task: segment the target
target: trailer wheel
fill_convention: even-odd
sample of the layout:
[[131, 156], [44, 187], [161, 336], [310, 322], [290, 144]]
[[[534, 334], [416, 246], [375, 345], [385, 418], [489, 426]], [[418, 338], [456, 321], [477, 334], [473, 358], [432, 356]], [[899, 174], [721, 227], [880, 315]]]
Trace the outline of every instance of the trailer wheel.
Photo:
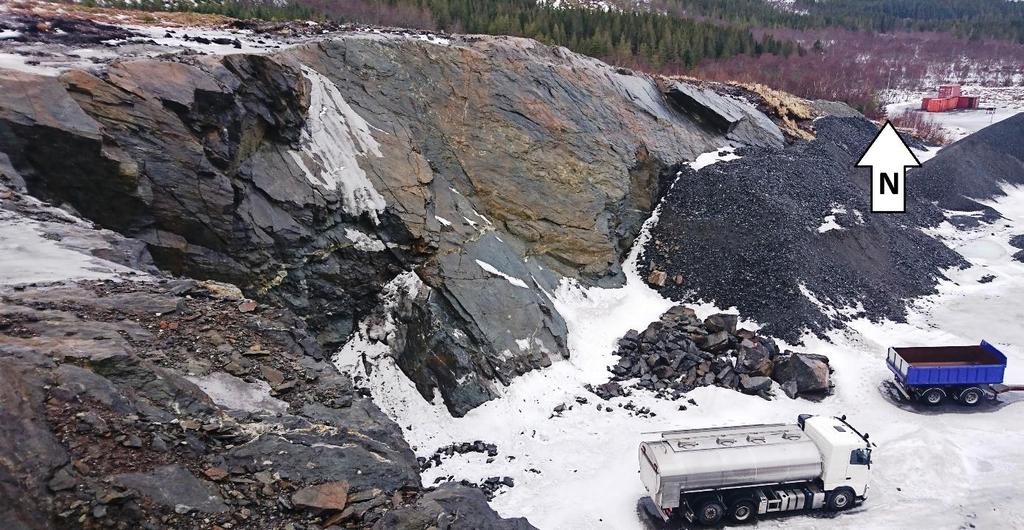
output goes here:
[[696, 514], [698, 520], [701, 524], [709, 526], [717, 525], [723, 518], [725, 509], [721, 502], [715, 499], [708, 499], [701, 503]]
[[982, 391], [976, 387], [971, 387], [962, 391], [959, 397], [959, 400], [962, 405], [969, 406], [975, 406], [980, 403], [982, 396]]
[[850, 488], [843, 487], [835, 490], [829, 494], [826, 502], [829, 509], [833, 511], [841, 511], [846, 509], [853, 505], [855, 494]]
[[930, 405], [938, 405], [942, 400], [944, 396], [944, 392], [940, 389], [936, 388], [932, 388], [924, 392], [922, 398], [924, 402]]
[[729, 515], [732, 520], [740, 523], [748, 521], [752, 519], [756, 513], [754, 503], [748, 499], [741, 499], [732, 503], [729, 511]]

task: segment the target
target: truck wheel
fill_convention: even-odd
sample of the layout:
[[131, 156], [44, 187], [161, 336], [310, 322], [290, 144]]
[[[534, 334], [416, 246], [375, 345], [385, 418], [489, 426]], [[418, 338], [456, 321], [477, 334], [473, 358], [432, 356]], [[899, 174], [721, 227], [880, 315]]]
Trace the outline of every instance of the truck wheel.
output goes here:
[[980, 403], [982, 396], [982, 392], [979, 388], [971, 387], [962, 391], [959, 397], [959, 400], [962, 405], [969, 406], [975, 406]]
[[942, 400], [944, 396], [944, 392], [937, 388], [932, 388], [924, 392], [922, 398], [924, 402], [930, 405], [938, 405]]
[[826, 502], [829, 509], [833, 511], [841, 511], [846, 509], [853, 505], [855, 494], [850, 488], [839, 488], [830, 493]]
[[701, 524], [709, 526], [717, 525], [722, 519], [724, 515], [724, 507], [721, 502], [714, 499], [708, 499], [700, 504], [699, 508], [696, 514], [698, 520]]
[[732, 520], [741, 523], [751, 520], [755, 516], [756, 512], [753, 501], [746, 499], [741, 499], [734, 502], [731, 506], [729, 511], [729, 515]]

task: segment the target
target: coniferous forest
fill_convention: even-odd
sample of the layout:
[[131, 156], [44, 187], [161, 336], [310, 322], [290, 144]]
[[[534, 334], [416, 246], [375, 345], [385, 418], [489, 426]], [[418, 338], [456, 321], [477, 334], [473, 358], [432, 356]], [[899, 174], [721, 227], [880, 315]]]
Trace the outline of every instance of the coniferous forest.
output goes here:
[[[522, 36], [557, 45], [622, 66], [665, 74], [693, 74], [712, 79], [760, 82], [806, 97], [844, 100], [864, 112], [878, 112], [878, 91], [890, 87], [910, 87], [936, 75], [930, 69], [933, 64], [958, 64], [997, 76], [1000, 84], [1016, 78], [1005, 67], [1024, 57], [1024, 3], [1001, 0], [799, 0], [788, 2], [768, 0], [500, 0], [80, 0], [85, 4], [155, 10], [181, 10], [223, 14], [238, 18], [279, 19], [315, 19], [452, 32]], [[869, 62], [856, 60], [859, 55], [873, 57]]]

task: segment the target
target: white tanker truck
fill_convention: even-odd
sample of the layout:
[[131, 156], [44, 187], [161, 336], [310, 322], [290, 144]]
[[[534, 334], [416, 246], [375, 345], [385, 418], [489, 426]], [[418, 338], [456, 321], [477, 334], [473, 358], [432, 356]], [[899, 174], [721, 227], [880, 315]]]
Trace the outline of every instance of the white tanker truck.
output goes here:
[[800, 415], [797, 424], [772, 424], [671, 431], [647, 434], [648, 440], [641, 443], [639, 450], [640, 477], [648, 493], [644, 501], [650, 511], [667, 521], [674, 515], [684, 515], [688, 520], [714, 526], [726, 517], [737, 522], [746, 522], [761, 514], [789, 511], [826, 508], [835, 511], [844, 510], [865, 499], [871, 464], [871, 443], [842, 417]]

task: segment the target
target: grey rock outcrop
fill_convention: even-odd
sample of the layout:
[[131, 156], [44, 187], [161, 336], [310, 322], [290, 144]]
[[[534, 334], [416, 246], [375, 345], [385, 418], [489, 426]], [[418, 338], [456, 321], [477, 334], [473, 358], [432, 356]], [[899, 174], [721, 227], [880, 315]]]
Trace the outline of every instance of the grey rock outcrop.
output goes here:
[[[327, 352], [340, 347], [377, 304], [381, 288], [402, 271], [414, 269], [428, 289], [407, 315], [396, 359], [426, 398], [438, 388], [453, 413], [461, 414], [492, 396], [491, 383], [550, 363], [552, 357], [566, 356], [565, 325], [547, 297], [563, 275], [609, 285], [621, 280], [618, 264], [656, 200], [663, 172], [673, 164], [719, 147], [729, 139], [754, 145], [774, 145], [782, 140], [772, 122], [731, 137], [695, 121], [666, 99], [654, 78], [621, 72], [595, 60], [528, 40], [511, 38], [454, 38], [449, 46], [391, 35], [353, 33], [312, 41], [269, 55], [192, 56], [116, 62], [93, 73], [74, 69], [56, 78], [9, 72], [0, 73], [0, 148], [31, 193], [71, 206], [100, 225], [144, 241], [157, 266], [176, 274], [232, 282], [259, 300], [287, 306], [304, 319]], [[742, 123], [763, 123], [748, 108]]]
[[732, 140], [751, 146], [782, 148], [784, 141], [783, 133], [771, 119], [748, 103], [732, 97], [719, 94], [713, 90], [681, 82], [674, 82], [666, 91], [667, 96], [684, 111], [691, 114]]
[[[11, 269], [4, 268], [0, 280], [0, 498], [9, 501], [0, 503], [0, 528], [128, 527], [133, 526], [184, 529], [233, 526], [263, 528], [277, 525], [328, 526], [327, 520], [355, 527], [370, 527], [394, 509], [411, 518], [435, 517], [435, 505], [424, 502], [418, 463], [397, 425], [357, 391], [350, 380], [330, 363], [302, 320], [288, 310], [247, 300], [235, 286], [208, 281], [170, 279], [154, 274], [120, 272], [116, 279], [11, 284]], [[89, 245], [128, 244], [133, 242], [93, 227], [58, 209], [0, 186], [0, 211], [6, 224], [25, 218], [43, 224], [56, 241], [76, 241], [67, 252], [92, 255]], [[477, 490], [458, 488], [448, 492], [443, 503], [469, 507], [480, 521], [500, 521]], [[36, 262], [43, 269], [71, 254], [44, 255]]]
[[374, 527], [375, 530], [419, 530], [427, 528], [447, 528], [453, 530], [471, 530], [482, 529], [507, 530], [532, 530], [536, 529], [524, 518], [503, 519], [496, 515], [488, 506], [484, 494], [479, 489], [453, 484], [446, 484], [428, 493], [418, 500], [415, 506], [402, 510], [389, 511]]

